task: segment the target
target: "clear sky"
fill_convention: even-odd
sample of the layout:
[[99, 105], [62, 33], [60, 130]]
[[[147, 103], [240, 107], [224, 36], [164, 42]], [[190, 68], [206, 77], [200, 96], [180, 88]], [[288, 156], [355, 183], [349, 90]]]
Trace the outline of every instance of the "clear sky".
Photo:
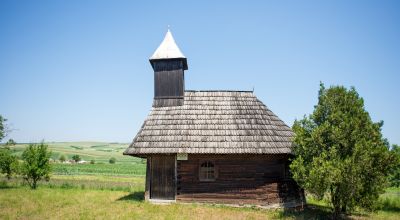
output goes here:
[[15, 1], [1, 0], [0, 8], [0, 114], [6, 117], [14, 130], [8, 138], [14, 138], [17, 142], [50, 141], [106, 141], [131, 142], [150, 110], [153, 96], [153, 72], [148, 59], [161, 42], [169, 24], [177, 44], [188, 59], [189, 69], [186, 73], [186, 89], [207, 90], [211, 89], [252, 90], [276, 114], [291, 127], [294, 120], [311, 113], [316, 103], [320, 80], [328, 87], [334, 85], [354, 86], [365, 101], [366, 108], [374, 121], [384, 120], [383, 133], [390, 143], [400, 144], [400, 98], [400, 1], [211, 1], [148, 1], [141, 3], [137, 1]]

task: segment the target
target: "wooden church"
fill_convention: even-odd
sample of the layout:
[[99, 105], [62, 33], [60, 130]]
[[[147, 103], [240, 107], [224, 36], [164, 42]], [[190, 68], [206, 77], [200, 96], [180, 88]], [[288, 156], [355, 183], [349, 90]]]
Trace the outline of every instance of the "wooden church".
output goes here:
[[176, 44], [169, 29], [162, 43], [150, 58], [151, 65], [154, 70], [154, 97], [152, 109], [133, 141], [123, 154], [147, 159], [147, 166], [145, 192], [145, 199], [150, 201], [183, 202], [203, 202], [223, 204], [248, 205], [254, 205], [270, 207], [295, 207], [302, 206], [305, 202], [303, 191], [290, 176], [289, 169], [289, 158], [293, 155], [291, 150], [293, 133], [290, 128], [260, 101], [252, 91], [227, 91], [223, 90], [201, 91], [185, 90], [185, 72], [188, 68], [187, 60]]

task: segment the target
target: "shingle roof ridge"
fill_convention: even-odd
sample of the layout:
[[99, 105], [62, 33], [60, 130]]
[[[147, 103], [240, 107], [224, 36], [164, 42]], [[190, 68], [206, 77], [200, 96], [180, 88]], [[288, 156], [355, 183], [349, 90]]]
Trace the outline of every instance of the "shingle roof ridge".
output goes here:
[[249, 90], [185, 90], [185, 92], [238, 92], [249, 93], [253, 93], [253, 91]]

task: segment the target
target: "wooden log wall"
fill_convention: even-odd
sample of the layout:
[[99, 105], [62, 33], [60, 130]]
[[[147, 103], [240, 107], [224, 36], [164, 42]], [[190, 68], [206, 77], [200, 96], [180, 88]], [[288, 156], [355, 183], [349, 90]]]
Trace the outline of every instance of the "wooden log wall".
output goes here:
[[[177, 161], [177, 194], [176, 199], [179, 201], [186, 201], [207, 202], [233, 204], [242, 204], [267, 205], [282, 203], [302, 203], [304, 200], [304, 195], [302, 190], [298, 186], [288, 175], [287, 169], [288, 159], [285, 155], [219, 155], [189, 155], [188, 160], [184, 161]], [[208, 160], [215, 164], [216, 173], [216, 177], [215, 181], [200, 181], [199, 176], [199, 167], [201, 163]]]

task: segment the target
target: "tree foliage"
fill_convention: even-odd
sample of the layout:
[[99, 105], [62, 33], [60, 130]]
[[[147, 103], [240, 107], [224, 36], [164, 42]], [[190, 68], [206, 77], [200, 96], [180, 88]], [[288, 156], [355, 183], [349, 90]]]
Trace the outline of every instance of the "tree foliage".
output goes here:
[[59, 158], [60, 163], [61, 162], [65, 162], [66, 160], [66, 159], [65, 155], [61, 155]]
[[115, 164], [116, 162], [116, 158], [112, 157], [109, 159], [109, 163], [111, 164]]
[[75, 162], [77, 162], [81, 161], [81, 157], [78, 155], [73, 155], [72, 158]]
[[302, 187], [320, 198], [327, 196], [330, 200], [333, 206], [335, 216], [351, 210], [355, 207], [360, 207], [368, 209], [372, 209], [379, 195], [384, 190], [388, 174], [394, 162], [394, 156], [390, 154], [387, 141], [382, 137], [381, 130], [383, 122], [374, 123], [364, 108], [364, 102], [354, 88], [348, 89], [341, 86], [337, 86], [326, 89], [321, 83], [318, 99], [318, 103], [314, 108], [313, 113], [299, 121], [295, 121], [293, 128], [296, 135], [294, 141], [295, 145], [294, 149], [295, 157], [290, 166], [293, 177]]
[[3, 118], [2, 114], [1, 116], [0, 114], [0, 142], [6, 135], [6, 127], [5, 122], [8, 120], [4, 118]]
[[393, 155], [397, 158], [397, 162], [398, 162], [393, 168], [389, 177], [390, 185], [394, 187], [400, 187], [400, 146], [398, 145], [393, 145], [391, 151]]
[[0, 169], [1, 173], [6, 174], [6, 176], [9, 180], [11, 178], [13, 173], [17, 173], [18, 171], [18, 161], [16, 157], [17, 156], [12, 155], [10, 148], [6, 147], [0, 147]]
[[7, 146], [12, 146], [16, 145], [16, 143], [13, 139], [9, 139], [6, 143]]
[[42, 179], [49, 180], [50, 176], [51, 168], [49, 160], [51, 155], [51, 151], [48, 151], [48, 146], [42, 142], [43, 143], [37, 144], [30, 144], [24, 151], [22, 155], [22, 159], [24, 160], [21, 170], [22, 175], [32, 189], [37, 189], [37, 182]]

